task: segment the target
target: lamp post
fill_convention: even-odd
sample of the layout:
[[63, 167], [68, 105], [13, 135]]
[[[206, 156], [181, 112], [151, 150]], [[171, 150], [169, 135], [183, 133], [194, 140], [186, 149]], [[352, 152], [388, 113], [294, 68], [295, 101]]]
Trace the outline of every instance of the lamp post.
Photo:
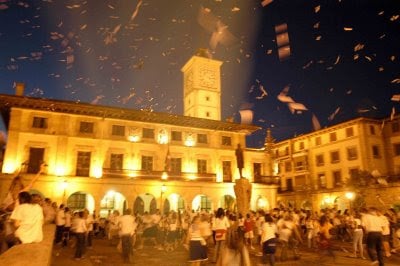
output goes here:
[[160, 199], [161, 200], [160, 205], [160, 211], [162, 215], [164, 213], [163, 206], [163, 195], [166, 191], [167, 189], [165, 184], [162, 184], [161, 188], [161, 192]]
[[65, 203], [66, 191], [68, 187], [68, 182], [67, 180], [63, 180], [61, 185], [63, 190], [62, 204], [63, 203]]

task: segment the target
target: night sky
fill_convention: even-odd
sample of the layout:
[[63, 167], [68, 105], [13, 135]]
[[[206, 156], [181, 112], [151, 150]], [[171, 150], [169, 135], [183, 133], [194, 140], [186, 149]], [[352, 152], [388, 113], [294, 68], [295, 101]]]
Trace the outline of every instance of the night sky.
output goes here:
[[[281, 140], [313, 131], [312, 116], [324, 128], [359, 116], [381, 118], [400, 111], [399, 102], [391, 100], [392, 96], [400, 93], [400, 2], [396, 0], [279, 0], [269, 1], [255, 0], [106, 0], [66, 1], [56, 0], [14, 1], [0, 0], [0, 93], [14, 94], [13, 81], [26, 83], [25, 95], [137, 109], [144, 109], [183, 115], [182, 99], [183, 79], [180, 69], [199, 48], [208, 48], [214, 59], [223, 61], [222, 72], [222, 120], [233, 117], [235, 122], [241, 123], [239, 109], [251, 109], [254, 115], [252, 123], [272, 130], [273, 138]], [[279, 58], [276, 29], [277, 25], [286, 25], [290, 55]], [[262, 147], [266, 131], [259, 131], [248, 139], [248, 147]], [[290, 110], [288, 103], [278, 99], [279, 94], [305, 106], [307, 110]]]

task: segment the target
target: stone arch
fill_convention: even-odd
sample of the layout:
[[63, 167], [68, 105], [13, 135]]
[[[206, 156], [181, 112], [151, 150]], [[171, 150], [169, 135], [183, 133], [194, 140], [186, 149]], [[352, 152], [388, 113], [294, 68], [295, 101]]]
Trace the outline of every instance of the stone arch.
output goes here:
[[[166, 200], [168, 200], [169, 204], [169, 210], [167, 211], [184, 211], [185, 209], [185, 202], [182, 196], [176, 193], [173, 193], [169, 195]], [[164, 209], [165, 211], [165, 208]]]
[[100, 211], [99, 213], [101, 217], [107, 217], [109, 213], [114, 211], [116, 210], [122, 215], [124, 211], [124, 210], [128, 208], [125, 196], [122, 194], [118, 192], [111, 190], [104, 195], [100, 202]]
[[31, 195], [38, 195], [43, 199], [45, 198], [44, 194], [38, 190], [36, 189], [30, 189], [29, 192]]
[[89, 193], [82, 191], [79, 191], [75, 192], [70, 195], [69, 196], [67, 200], [67, 207], [68, 207], [73, 211], [81, 210], [87, 208], [91, 214], [95, 209], [95, 201], [93, 196]]
[[210, 212], [212, 209], [212, 203], [211, 198], [206, 195], [202, 194], [198, 195], [196, 195], [193, 200], [192, 203], [191, 209], [195, 211], [205, 211]]
[[142, 193], [137, 196], [134, 202], [133, 208], [133, 212], [136, 213], [142, 214], [145, 212], [153, 213], [156, 211], [157, 207], [157, 203], [156, 199], [152, 194], [148, 193]]

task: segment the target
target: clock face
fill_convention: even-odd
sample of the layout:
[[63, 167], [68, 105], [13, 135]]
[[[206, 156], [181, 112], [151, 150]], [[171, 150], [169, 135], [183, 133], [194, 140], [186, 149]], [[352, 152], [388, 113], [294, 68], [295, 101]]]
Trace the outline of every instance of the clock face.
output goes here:
[[200, 86], [211, 88], [215, 87], [216, 81], [216, 72], [210, 69], [204, 68], [199, 71], [199, 76]]

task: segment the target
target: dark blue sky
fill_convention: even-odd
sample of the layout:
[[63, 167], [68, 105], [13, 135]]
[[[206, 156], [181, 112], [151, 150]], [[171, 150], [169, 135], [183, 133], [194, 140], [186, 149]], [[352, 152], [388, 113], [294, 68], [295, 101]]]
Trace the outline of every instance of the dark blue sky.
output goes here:
[[[13, 81], [26, 82], [26, 96], [53, 98], [138, 109], [144, 108], [162, 112], [182, 114], [182, 76], [180, 69], [198, 48], [207, 48], [212, 34], [199, 25], [197, 18], [200, 8], [205, 8], [225, 25], [236, 40], [226, 45], [218, 44], [213, 53], [214, 58], [223, 61], [222, 72], [222, 119], [234, 116], [236, 122], [240, 122], [238, 111], [244, 106], [250, 106], [254, 112], [253, 123], [264, 128], [271, 127], [273, 135], [278, 140], [313, 131], [311, 118], [314, 113], [323, 128], [359, 116], [381, 117], [389, 116], [392, 108], [398, 109], [398, 103], [390, 100], [392, 94], [399, 94], [400, 84], [395, 80], [400, 78], [399, 54], [400, 34], [399, 1], [373, 0], [275, 0], [264, 8], [259, 0], [178, 0], [68, 1], [45, 0], [27, 1], [1, 0], [0, 8], [0, 93], [13, 94]], [[291, 55], [283, 60], [278, 60], [275, 27], [283, 23], [287, 24]], [[279, 102], [277, 96], [285, 87], [289, 87], [288, 96], [307, 107], [307, 111], [291, 113], [286, 103]], [[248, 141], [249, 146], [261, 147], [265, 132], [260, 131]], [[262, 87], [267, 92], [267, 96], [263, 95]]]

